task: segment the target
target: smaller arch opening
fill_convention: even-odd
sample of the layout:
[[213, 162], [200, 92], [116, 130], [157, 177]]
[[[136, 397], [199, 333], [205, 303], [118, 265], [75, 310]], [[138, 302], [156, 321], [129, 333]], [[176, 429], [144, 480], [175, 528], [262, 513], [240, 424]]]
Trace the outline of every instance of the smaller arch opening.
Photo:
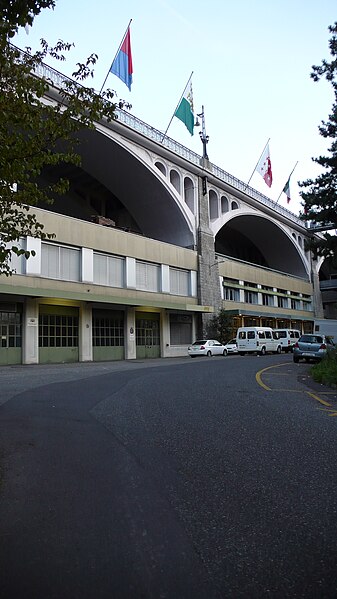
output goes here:
[[221, 213], [223, 214], [228, 212], [229, 210], [229, 204], [228, 200], [226, 196], [221, 196]]
[[219, 214], [218, 207], [218, 197], [215, 191], [214, 190], [210, 190], [209, 195], [209, 209], [210, 219], [213, 220], [217, 218], [218, 218]]
[[165, 165], [158, 161], [155, 164], [155, 165], [162, 174], [166, 177], [167, 173]]
[[180, 195], [181, 192], [181, 185], [180, 176], [178, 172], [172, 169], [170, 172], [170, 181], [173, 186]]
[[194, 207], [194, 189], [193, 182], [189, 177], [185, 177], [184, 180], [184, 199], [188, 207], [193, 213], [195, 212]]
[[239, 207], [238, 203], [236, 201], [232, 201], [231, 204], [231, 210], [237, 210]]

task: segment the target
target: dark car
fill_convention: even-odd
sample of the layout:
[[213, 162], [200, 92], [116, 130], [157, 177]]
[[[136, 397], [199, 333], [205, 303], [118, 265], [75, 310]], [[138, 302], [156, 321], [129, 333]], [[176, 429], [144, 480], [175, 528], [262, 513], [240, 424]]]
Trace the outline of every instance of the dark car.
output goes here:
[[293, 361], [297, 364], [301, 358], [308, 362], [311, 360], [320, 361], [325, 356], [327, 352], [335, 348], [334, 344], [328, 336], [316, 334], [303, 334], [295, 344], [293, 350]]

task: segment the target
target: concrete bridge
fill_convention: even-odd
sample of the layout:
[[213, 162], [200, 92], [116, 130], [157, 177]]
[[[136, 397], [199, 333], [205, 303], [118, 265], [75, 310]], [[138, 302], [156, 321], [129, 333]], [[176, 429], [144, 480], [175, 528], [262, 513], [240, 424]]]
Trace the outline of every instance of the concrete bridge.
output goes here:
[[[0, 359], [1, 363], [106, 359], [185, 355], [188, 344], [197, 336], [205, 335], [210, 317], [223, 307], [233, 319], [233, 333], [240, 324], [256, 323], [280, 327], [289, 326], [311, 331], [314, 318], [323, 316], [319, 279], [320, 263], [316, 263], [305, 249], [305, 241], [312, 234], [295, 215], [220, 168], [123, 110], [117, 110], [117, 121], [97, 123], [96, 129], [82, 131], [80, 138], [81, 168], [66, 164], [43, 172], [44, 180], [59, 174], [70, 180], [69, 193], [49, 207], [35, 209], [46, 230], [56, 232], [55, 242], [43, 242], [30, 238], [22, 240], [23, 247], [36, 250], [35, 258], [16, 260], [17, 275], [0, 281], [0, 321], [3, 333]], [[64, 76], [46, 66], [40, 74], [55, 82], [45, 101], [57, 103]], [[15, 319], [18, 334], [9, 334], [11, 317]], [[53, 328], [65, 322], [70, 326], [58, 335]]]

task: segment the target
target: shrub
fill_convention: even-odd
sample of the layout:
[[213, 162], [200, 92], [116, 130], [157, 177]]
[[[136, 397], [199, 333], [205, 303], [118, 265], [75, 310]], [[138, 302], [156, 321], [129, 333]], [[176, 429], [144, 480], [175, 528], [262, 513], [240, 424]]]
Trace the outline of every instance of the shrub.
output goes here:
[[328, 385], [332, 386], [337, 385], [337, 348], [336, 350], [331, 351], [317, 364], [312, 367], [311, 372], [313, 379], [317, 382]]

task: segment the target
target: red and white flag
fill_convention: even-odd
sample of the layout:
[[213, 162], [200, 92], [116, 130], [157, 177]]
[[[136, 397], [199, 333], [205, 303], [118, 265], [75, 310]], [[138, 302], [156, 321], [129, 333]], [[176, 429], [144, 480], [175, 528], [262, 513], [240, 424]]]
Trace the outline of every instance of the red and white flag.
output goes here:
[[268, 186], [271, 187], [272, 183], [272, 170], [270, 157], [269, 142], [265, 148], [258, 163], [256, 167], [256, 171], [259, 172]]

